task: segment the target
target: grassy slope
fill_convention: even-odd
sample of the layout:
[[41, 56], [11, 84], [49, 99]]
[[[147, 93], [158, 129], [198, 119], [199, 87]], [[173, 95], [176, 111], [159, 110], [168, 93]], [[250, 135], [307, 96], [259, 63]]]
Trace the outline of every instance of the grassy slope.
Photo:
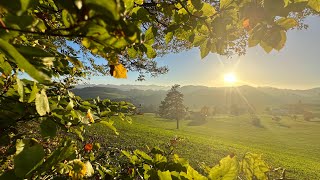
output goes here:
[[177, 146], [176, 153], [190, 160], [195, 166], [200, 162], [205, 162], [206, 164], [213, 165], [217, 163], [219, 159], [231, 153], [235, 153], [241, 155], [246, 152], [263, 153], [266, 160], [272, 165], [285, 167], [291, 171], [290, 176], [299, 179], [320, 179], [320, 145], [319, 141], [320, 133], [320, 123], [316, 122], [305, 122], [300, 119], [294, 121], [288, 118], [284, 118], [278, 123], [274, 122], [269, 116], [260, 116], [264, 128], [259, 128], [252, 125], [249, 116], [241, 116], [235, 117], [223, 116], [219, 116], [208, 118], [208, 122], [200, 126], [188, 126], [189, 121], [182, 121], [181, 130], [175, 130], [175, 122], [154, 117], [151, 113], [146, 115], [133, 117], [134, 122], [131, 125], [126, 123], [117, 121], [115, 125], [120, 132], [120, 136], [116, 136], [101, 125], [94, 125], [88, 129], [89, 134], [95, 134], [98, 136], [103, 136], [107, 144], [136, 148], [145, 148], [146, 145], [151, 146], [162, 145], [166, 143], [176, 135], [185, 139]]

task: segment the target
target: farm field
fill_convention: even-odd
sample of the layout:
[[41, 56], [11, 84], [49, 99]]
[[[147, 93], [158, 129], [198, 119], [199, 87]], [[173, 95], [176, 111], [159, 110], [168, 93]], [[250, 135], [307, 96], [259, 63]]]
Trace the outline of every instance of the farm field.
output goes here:
[[273, 167], [285, 167], [288, 171], [288, 177], [296, 179], [320, 179], [320, 145], [319, 141], [320, 133], [320, 122], [305, 122], [301, 117], [296, 120], [294, 120], [289, 117], [282, 117], [280, 122], [273, 121], [271, 116], [267, 115], [259, 115], [262, 127], [257, 127], [252, 124], [250, 116], [246, 115], [237, 116], [219, 115], [207, 118], [206, 122], [195, 126], [191, 120], [182, 120], [180, 130], [175, 129], [176, 125], [175, 121], [158, 118], [153, 114], [145, 114], [132, 117], [134, 123], [130, 124], [119, 120], [115, 121], [115, 126], [120, 134], [119, 136], [115, 135], [112, 131], [100, 124], [95, 124], [87, 128], [87, 135], [94, 137], [102, 137], [105, 146], [111, 146], [131, 148], [137, 148], [146, 150], [146, 147], [163, 146], [176, 136], [182, 139], [176, 147], [175, 152], [181, 156], [189, 160], [194, 167], [198, 168], [200, 163], [205, 163], [211, 166], [217, 164], [220, 159], [229, 154], [234, 154], [241, 156], [247, 152], [262, 153], [265, 160]]

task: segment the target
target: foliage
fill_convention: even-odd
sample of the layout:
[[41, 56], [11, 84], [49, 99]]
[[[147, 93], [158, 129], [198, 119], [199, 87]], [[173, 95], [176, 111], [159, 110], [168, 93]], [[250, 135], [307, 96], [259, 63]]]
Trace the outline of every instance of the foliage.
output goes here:
[[184, 118], [184, 117], [186, 113], [186, 109], [184, 105], [183, 104], [183, 94], [177, 90], [181, 86], [179, 85], [175, 85], [171, 87], [171, 88], [168, 92], [164, 100], [162, 102], [161, 100], [161, 105], [159, 107], [159, 113], [160, 117], [161, 117], [169, 119], [173, 119], [177, 121], [177, 129], [179, 129], [179, 120]]
[[[289, 29], [301, 26], [303, 18], [311, 14], [319, 14], [319, 0], [287, 0], [274, 2], [270, 0], [212, 1], [189, 0], [183, 1], [177, 0], [167, 1], [117, 0], [14, 0], [12, 1], [0, 1], [0, 115], [1, 137], [7, 141], [1, 141], [3, 148], [2, 164], [1, 169], [5, 172], [1, 175], [7, 179], [28, 178], [55, 177], [59, 174], [68, 175], [75, 179], [93, 175], [91, 162], [95, 159], [93, 154], [86, 155], [90, 145], [84, 150], [77, 146], [76, 141], [84, 141], [83, 132], [85, 126], [99, 122], [117, 133], [110, 116], [116, 115], [123, 120], [132, 121], [126, 115], [133, 109], [133, 105], [123, 102], [111, 102], [107, 100], [100, 101], [99, 98], [88, 101], [83, 100], [69, 91], [78, 81], [94, 73], [108, 74], [118, 78], [126, 78], [128, 70], [149, 73], [153, 76], [167, 72], [167, 67], [158, 67], [153, 59], [170, 52], [176, 52], [193, 47], [199, 47], [203, 59], [209, 52], [227, 55], [231, 53], [243, 54], [247, 43], [249, 47], [259, 45], [267, 52], [282, 49], [286, 41], [286, 33]], [[28, 137], [16, 130], [18, 123], [38, 122], [38, 131]], [[196, 172], [189, 168], [182, 176], [196, 176]], [[168, 172], [156, 171], [160, 177], [168, 176]], [[104, 58], [106, 63], [99, 64], [94, 58]], [[101, 172], [109, 172], [104, 166], [99, 166]], [[165, 160], [158, 155], [159, 160]], [[40, 132], [42, 137], [37, 136]]]

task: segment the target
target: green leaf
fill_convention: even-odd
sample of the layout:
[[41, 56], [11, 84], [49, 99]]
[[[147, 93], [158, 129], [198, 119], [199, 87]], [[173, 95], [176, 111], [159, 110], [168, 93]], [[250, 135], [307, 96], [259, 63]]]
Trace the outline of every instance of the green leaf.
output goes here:
[[278, 45], [273, 48], [277, 50], [279, 51], [284, 47], [287, 39], [286, 34], [286, 32], [284, 31], [280, 31], [281, 39], [278, 44]]
[[49, 119], [44, 119], [41, 123], [40, 125], [41, 131], [42, 136], [45, 137], [55, 137], [57, 130], [57, 126], [55, 122], [53, 120]]
[[204, 16], [213, 16], [215, 13], [216, 15], [216, 11], [214, 7], [208, 3], [204, 3], [202, 9], [201, 9], [203, 13]]
[[30, 94], [30, 96], [28, 102], [29, 103], [30, 103], [36, 99], [36, 95], [37, 95], [39, 91], [37, 86], [35, 81], [34, 84], [32, 88], [32, 90]]
[[0, 4], [1, 5], [7, 8], [13, 12], [17, 15], [19, 16], [25, 12], [29, 8], [34, 7], [40, 2], [37, 0], [12, 0], [10, 1], [2, 1]]
[[78, 136], [78, 138], [82, 141], [84, 141], [84, 138], [82, 133], [84, 132], [79, 128], [71, 127], [70, 129], [70, 133], [71, 132]]
[[134, 154], [140, 157], [146, 161], [152, 163], [152, 159], [149, 155], [144, 152], [140, 150], [136, 149], [134, 152]]
[[142, 5], [144, 2], [144, 0], [134, 0], [135, 3], [139, 5]]
[[21, 178], [17, 177], [14, 172], [14, 170], [10, 170], [6, 171], [2, 174], [0, 176], [0, 180], [21, 180]]
[[102, 124], [106, 126], [110, 129], [114, 131], [116, 135], [120, 135], [119, 134], [117, 131], [117, 130], [113, 125], [113, 121], [110, 120], [109, 122], [104, 120], [99, 123]]
[[298, 23], [295, 19], [291, 18], [281, 18], [275, 22], [277, 23], [277, 24], [286, 30], [288, 30], [298, 25]]
[[146, 52], [147, 57], [153, 59], [151, 58], [155, 58], [157, 54], [155, 50], [153, 49], [151, 45], [145, 44], [144, 45], [147, 51]]
[[226, 9], [230, 7], [234, 1], [235, 0], [220, 0], [220, 9]]
[[283, 0], [284, 2], [284, 7], [287, 7], [290, 1], [291, 0]]
[[28, 174], [32, 172], [37, 166], [37, 164], [42, 163], [45, 153], [43, 147], [39, 144], [35, 143], [37, 144], [30, 145], [32, 146], [24, 147], [23, 149], [19, 154], [14, 157], [14, 166], [15, 174], [19, 177], [23, 178]]
[[36, 105], [36, 109], [39, 115], [42, 116], [47, 115], [45, 114], [50, 112], [49, 102], [46, 94], [46, 93], [44, 89], [42, 89], [39, 95], [39, 93], [36, 94], [35, 105]]
[[256, 179], [267, 180], [268, 178], [266, 174], [269, 170], [269, 168], [265, 162], [262, 159], [261, 155], [251, 153], [247, 153], [243, 159], [241, 163], [242, 170], [244, 174], [247, 179], [251, 179], [254, 177], [256, 177]]
[[169, 170], [165, 171], [162, 171], [158, 170], [157, 173], [160, 180], [172, 180], [170, 171]]
[[152, 25], [145, 33], [144, 43], [151, 45], [153, 44], [155, 40], [154, 39], [154, 38], [156, 34], [156, 30]]
[[318, 12], [320, 12], [320, 0], [309, 0], [308, 2], [308, 6], [309, 6], [313, 9]]
[[12, 71], [12, 67], [11, 66], [5, 59], [3, 54], [0, 54], [0, 72], [1, 72], [6, 75], [10, 75]]
[[66, 57], [67, 60], [72, 63], [75, 67], [82, 68], [83, 68], [83, 66], [82, 62], [78, 59], [74, 57], [68, 57], [70, 56]]
[[61, 174], [67, 174], [68, 173], [73, 169], [71, 165], [63, 163], [58, 163], [56, 167], [57, 171]]
[[24, 89], [23, 82], [19, 79], [18, 78], [16, 79], [17, 85], [17, 91], [20, 97], [19, 100], [21, 102], [25, 101], [24, 100]]
[[191, 0], [191, 3], [196, 10], [201, 10], [201, 9], [203, 6], [203, 4], [201, 0]]
[[124, 0], [124, 3], [126, 11], [130, 11], [134, 6], [134, 0]]
[[69, 141], [64, 142], [61, 147], [59, 147], [51, 154], [50, 155], [43, 164], [39, 170], [40, 172], [44, 172], [50, 169], [58, 163], [68, 158], [72, 155], [75, 154], [76, 146], [71, 140], [67, 140]]
[[261, 40], [260, 45], [265, 51], [265, 52], [270, 53], [271, 52], [273, 48], [267, 44], [263, 41], [262, 42]]
[[255, 40], [253, 35], [252, 34], [250, 37], [249, 35], [248, 41], [248, 45], [249, 47], [253, 47], [259, 44], [261, 40], [256, 39]]
[[91, 161], [87, 161], [85, 162], [86, 168], [86, 175], [87, 177], [91, 177], [94, 173], [94, 170], [91, 163], [89, 162]]
[[136, 58], [137, 54], [138, 54], [134, 47], [130, 47], [132, 48], [128, 48], [127, 51], [130, 58]]
[[17, 63], [18, 67], [25, 70], [31, 77], [43, 83], [48, 83], [50, 80], [50, 78], [46, 75], [40, 71], [38, 70], [23, 57], [16, 49], [16, 48], [4, 40], [2, 39], [0, 39], [0, 51], [4, 52], [7, 56], [11, 57], [14, 61], [13, 62]]
[[[4, 29], [0, 29], [0, 38], [6, 41], [8, 41], [15, 38], [19, 36], [21, 34], [17, 31], [7, 31]], [[20, 29], [20, 27], [16, 24], [10, 24], [12, 25], [8, 27], [10, 27], [16, 29]]]
[[16, 150], [15, 154], [17, 155], [23, 151], [23, 149], [29, 145], [30, 141], [29, 139], [18, 139], [16, 142]]
[[158, 164], [162, 163], [166, 163], [167, 162], [167, 158], [164, 156], [160, 154], [155, 154], [154, 159], [153, 158], [154, 163]]
[[236, 159], [236, 157], [232, 157], [228, 156], [222, 159], [221, 158], [219, 165], [214, 166], [209, 172], [209, 176], [207, 176], [211, 179], [219, 180], [223, 180], [236, 179], [238, 174], [238, 167], [239, 169], [238, 163]]
[[166, 44], [170, 43], [173, 38], [173, 32], [168, 32], [165, 36], [165, 40]]
[[187, 169], [187, 173], [183, 172], [180, 172], [180, 176], [184, 177], [188, 179], [193, 179], [202, 180], [206, 180], [208, 179], [195, 170], [190, 166], [188, 166]]
[[65, 9], [63, 9], [62, 12], [62, 17], [63, 23], [67, 29], [68, 28], [71, 26], [69, 14], [67, 10]]
[[55, 56], [49, 53], [44, 50], [37, 47], [28, 46], [16, 45], [15, 46], [13, 46], [17, 49], [16, 50], [24, 56], [31, 57], [51, 57]]
[[102, 14], [106, 15], [106, 16], [111, 18], [115, 20], [119, 20], [120, 16], [120, 9], [118, 9], [122, 6], [118, 4], [119, 2], [120, 1], [112, 0], [86, 0], [85, 2], [88, 6], [89, 7], [99, 13]]
[[73, 105], [73, 101], [71, 98], [70, 101], [66, 107], [66, 110], [73, 110], [74, 104]]
[[208, 46], [208, 40], [204, 40], [206, 41], [200, 45], [200, 47], [201, 59], [205, 58], [209, 53], [210, 52], [210, 48]]

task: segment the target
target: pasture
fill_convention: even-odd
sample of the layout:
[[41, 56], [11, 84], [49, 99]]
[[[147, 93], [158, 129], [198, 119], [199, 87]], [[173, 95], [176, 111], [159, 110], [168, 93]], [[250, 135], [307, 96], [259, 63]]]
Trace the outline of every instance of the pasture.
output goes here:
[[104, 146], [114, 146], [126, 148], [137, 148], [145, 150], [147, 147], [160, 146], [165, 146], [169, 141], [175, 137], [181, 138], [174, 151], [182, 157], [187, 158], [196, 169], [202, 163], [209, 165], [214, 165], [218, 163], [219, 159], [229, 154], [235, 154], [241, 157], [246, 152], [262, 153], [265, 160], [273, 167], [285, 167], [288, 171], [288, 177], [296, 179], [320, 179], [320, 122], [316, 121], [310, 122], [305, 122], [301, 116], [294, 120], [289, 117], [282, 117], [279, 122], [273, 120], [271, 116], [262, 114], [259, 117], [261, 121], [261, 127], [254, 126], [249, 115], [234, 116], [224, 115], [220, 115], [209, 117], [204, 122], [196, 123], [190, 120], [181, 120], [180, 130], [175, 130], [176, 122], [172, 120], [168, 120], [156, 117], [154, 114], [134, 115], [132, 124], [118, 120], [114, 124], [120, 134], [117, 136], [111, 130], [100, 124], [95, 124], [87, 128], [87, 135], [93, 137], [102, 137]]

